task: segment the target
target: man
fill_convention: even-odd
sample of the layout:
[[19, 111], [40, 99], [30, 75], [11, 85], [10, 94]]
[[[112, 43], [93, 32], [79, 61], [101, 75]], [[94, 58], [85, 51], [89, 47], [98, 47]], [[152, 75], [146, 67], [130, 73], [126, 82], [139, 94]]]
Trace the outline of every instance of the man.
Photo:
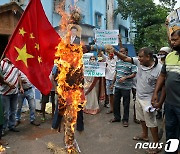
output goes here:
[[[121, 61], [123, 60], [118, 60], [116, 64], [116, 73], [114, 77], [115, 87], [114, 107], [114, 119], [111, 120], [111, 122], [120, 122], [121, 120], [121, 116], [120, 107], [121, 97], [123, 97], [123, 101], [124, 113], [122, 121], [123, 121], [123, 125], [124, 127], [128, 127], [129, 115], [130, 97], [130, 93], [132, 86], [132, 80], [136, 75], [136, 67], [129, 63], [125, 62]], [[128, 49], [126, 48], [121, 48], [120, 51], [120, 53], [127, 56], [128, 54]]]
[[[4, 120], [3, 111], [2, 103], [1, 98], [1, 94], [0, 96], [0, 145], [4, 146], [8, 145], [8, 142], [6, 140], [2, 139], [2, 135], [3, 125]], [[1, 71], [0, 69], [0, 82], [1, 84], [5, 84], [11, 88], [11, 89], [16, 88], [8, 82], [6, 82], [2, 76]]]
[[33, 86], [26, 76], [25, 75], [24, 73], [20, 72], [21, 82], [22, 80], [22, 86], [19, 91], [18, 98], [18, 109], [16, 115], [16, 119], [17, 121], [16, 126], [20, 124], [21, 123], [20, 119], [21, 121], [21, 112], [24, 100], [26, 98], [28, 102], [30, 113], [30, 122], [32, 125], [39, 126], [40, 124], [35, 121], [35, 103], [34, 92], [32, 88]]
[[21, 88], [22, 87], [19, 71], [10, 61], [8, 58], [4, 58], [1, 62], [1, 66], [0, 67], [2, 71], [2, 75], [4, 76], [4, 80], [7, 82], [10, 82], [14, 87], [13, 89], [7, 85], [3, 84], [2, 86], [1, 84], [1, 90], [3, 106], [4, 114], [4, 122], [2, 134], [4, 135], [4, 133], [8, 127], [10, 131], [14, 132], [18, 132], [20, 131], [16, 129], [15, 126], [16, 121], [15, 116], [17, 108], [18, 94], [18, 85], [19, 83]]
[[110, 110], [106, 113], [108, 114], [113, 113], [113, 108], [114, 96], [114, 92], [112, 87], [115, 74], [116, 65], [117, 59], [117, 57], [114, 57], [114, 52], [113, 54], [114, 47], [113, 49], [112, 45], [107, 45], [106, 44], [105, 49], [108, 54], [108, 56], [107, 58], [104, 54], [102, 55], [104, 60], [106, 63], [105, 75], [106, 83], [106, 93], [108, 96], [109, 103], [110, 105]]
[[80, 37], [77, 36], [78, 28], [76, 26], [72, 26], [70, 29], [70, 44], [80, 44]]
[[[165, 84], [166, 97], [165, 98], [165, 116], [166, 140], [173, 139], [178, 139], [179, 141], [180, 133], [180, 89], [179, 91], [180, 85], [180, 30], [175, 30], [171, 35], [171, 44], [174, 51], [167, 55], [166, 60], [165, 58], [165, 63], [162, 68], [161, 73], [158, 79], [154, 93], [152, 99], [152, 105], [157, 108], [161, 108], [163, 102], [159, 103], [157, 102], [158, 98], [158, 93]], [[178, 151], [177, 151], [173, 153], [178, 153]]]
[[[163, 47], [159, 50], [158, 55], [160, 64], [164, 65], [163, 64], [165, 63], [165, 59], [168, 54], [172, 51], [172, 49], [168, 47]], [[162, 109], [159, 108], [157, 111], [156, 119], [157, 117], [157, 119], [161, 119], [162, 117]], [[164, 92], [165, 91], [162, 92], [158, 94], [161, 95], [161, 93], [163, 94]], [[162, 89], [164, 90], [164, 86]]]
[[159, 51], [158, 55], [161, 61], [159, 62], [162, 64], [164, 64], [166, 56], [171, 52], [171, 48], [167, 47], [162, 47]]
[[[158, 130], [155, 112], [148, 112], [151, 107], [151, 100], [155, 86], [156, 82], [161, 70], [161, 66], [158, 62], [157, 58], [153, 57], [153, 53], [149, 48], [145, 47], [140, 49], [138, 55], [138, 59], [136, 58], [132, 58], [122, 54], [123, 53], [114, 52], [119, 58], [126, 62], [129, 62], [134, 64], [137, 65], [138, 69], [137, 75], [137, 90], [136, 107], [137, 119], [141, 121], [140, 122], [142, 127], [142, 134], [139, 136], [135, 136], [133, 139], [135, 140], [148, 141], [148, 128], [150, 128], [153, 139], [153, 140], [156, 144], [159, 140], [158, 135]], [[156, 150], [152, 152], [158, 152], [158, 149], [154, 149]]]

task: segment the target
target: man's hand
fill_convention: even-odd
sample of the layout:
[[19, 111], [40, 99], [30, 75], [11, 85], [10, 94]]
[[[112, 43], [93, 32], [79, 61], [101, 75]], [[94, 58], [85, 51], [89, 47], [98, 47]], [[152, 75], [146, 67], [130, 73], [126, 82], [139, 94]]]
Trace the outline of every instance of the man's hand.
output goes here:
[[[154, 93], [151, 100], [151, 103], [154, 108], [160, 108], [160, 103], [158, 103], [158, 94], [156, 94]], [[161, 104], [161, 106], [162, 106], [162, 105]]]
[[152, 103], [152, 106], [157, 109], [161, 109], [162, 108], [162, 104], [158, 102], [156, 103]]
[[118, 35], [119, 42], [121, 42], [121, 38], [122, 40], [121, 34]]
[[24, 89], [21, 87], [19, 91], [20, 91], [20, 93], [24, 94]]
[[111, 91], [112, 90], [114, 86], [114, 84], [113, 84], [111, 85], [110, 86]]
[[121, 77], [119, 81], [121, 83], [123, 83], [126, 79], [126, 77]]
[[15, 89], [16, 88], [15, 85], [10, 84], [12, 83], [7, 83], [7, 84], [10, 88], [11, 89]]

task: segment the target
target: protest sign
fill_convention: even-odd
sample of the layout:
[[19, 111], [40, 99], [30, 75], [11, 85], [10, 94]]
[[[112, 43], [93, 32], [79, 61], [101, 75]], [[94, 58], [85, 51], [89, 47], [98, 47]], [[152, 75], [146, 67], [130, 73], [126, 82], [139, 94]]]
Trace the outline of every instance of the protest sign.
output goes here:
[[83, 54], [83, 59], [84, 63], [85, 61], [89, 61], [90, 57], [95, 55], [93, 54], [95, 53], [87, 53]]
[[168, 34], [170, 38], [171, 33], [176, 30], [179, 29], [180, 29], [180, 8], [177, 9], [169, 14], [167, 17]]
[[119, 40], [118, 39], [119, 31], [117, 30], [101, 30], [97, 29], [99, 30], [95, 30], [95, 34], [96, 44], [99, 45], [105, 45], [109, 44], [114, 45], [118, 45]]
[[105, 71], [106, 63], [104, 62], [99, 62], [95, 61], [97, 62], [84, 61], [84, 76], [99, 77], [104, 77], [105, 75]]

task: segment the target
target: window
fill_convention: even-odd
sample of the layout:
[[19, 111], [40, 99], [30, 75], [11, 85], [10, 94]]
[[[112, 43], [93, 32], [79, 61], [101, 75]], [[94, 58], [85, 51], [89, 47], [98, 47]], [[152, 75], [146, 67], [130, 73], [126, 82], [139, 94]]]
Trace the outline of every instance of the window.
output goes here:
[[125, 37], [128, 38], [128, 31], [129, 30], [125, 29]]
[[99, 28], [102, 26], [102, 14], [98, 12], [96, 12], [95, 15], [95, 25], [98, 29]]
[[119, 35], [121, 32], [121, 26], [119, 24]]

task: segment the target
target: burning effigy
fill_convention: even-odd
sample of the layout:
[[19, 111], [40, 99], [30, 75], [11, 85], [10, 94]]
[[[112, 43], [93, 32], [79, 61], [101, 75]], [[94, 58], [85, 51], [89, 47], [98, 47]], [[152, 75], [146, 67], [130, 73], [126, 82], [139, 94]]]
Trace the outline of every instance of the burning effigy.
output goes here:
[[55, 56], [56, 57], [55, 62], [57, 65], [59, 73], [58, 74], [57, 79], [58, 87], [57, 85], [59, 114], [63, 115], [64, 117], [64, 127], [65, 133], [64, 140], [66, 149], [68, 153], [78, 153], [77, 143], [74, 137], [75, 127], [76, 122], [77, 118], [77, 112], [81, 110], [83, 107], [85, 103], [85, 99], [83, 86], [84, 82], [83, 73], [83, 59], [82, 61], [83, 53], [83, 47], [80, 43], [80, 36], [78, 36], [78, 33], [74, 34], [81, 29], [79, 25], [78, 24], [80, 20], [80, 11], [74, 8], [70, 15], [64, 13], [60, 8], [59, 12], [62, 17], [61, 32], [65, 35], [61, 38], [64, 38], [59, 42]]

